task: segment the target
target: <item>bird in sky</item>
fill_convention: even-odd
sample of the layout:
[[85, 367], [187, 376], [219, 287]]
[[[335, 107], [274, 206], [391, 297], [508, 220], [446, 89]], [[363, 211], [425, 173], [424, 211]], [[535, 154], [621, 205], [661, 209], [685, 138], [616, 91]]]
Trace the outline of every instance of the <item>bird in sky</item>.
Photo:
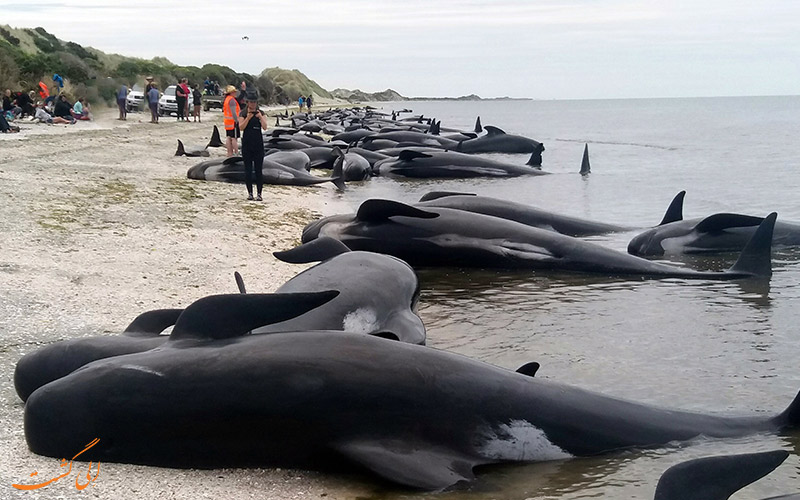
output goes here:
[[243, 35], [242, 40], [248, 41], [246, 40], [249, 40], [249, 36], [244, 36]]

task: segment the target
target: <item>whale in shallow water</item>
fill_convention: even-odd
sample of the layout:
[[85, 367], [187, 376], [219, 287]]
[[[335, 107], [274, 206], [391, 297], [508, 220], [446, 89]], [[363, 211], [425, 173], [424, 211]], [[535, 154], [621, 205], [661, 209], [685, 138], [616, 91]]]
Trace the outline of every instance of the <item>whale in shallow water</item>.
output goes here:
[[795, 428], [800, 420], [800, 396], [778, 415], [723, 416], [657, 408], [506, 370], [453, 353], [371, 336], [325, 332], [305, 332], [245, 335], [255, 324], [240, 307], [234, 316], [213, 300], [203, 299], [185, 309], [167, 345], [155, 350], [100, 360], [36, 390], [26, 404], [24, 421], [27, 444], [34, 453], [54, 457], [67, 456], [98, 436], [102, 442], [86, 452], [83, 459], [190, 468], [265, 466], [316, 468], [339, 467], [350, 461], [391, 481], [416, 488], [439, 489], [473, 478], [473, 468], [483, 464], [538, 461], [594, 455], [632, 448], [652, 448], [699, 437], [728, 438]]
[[[672, 201], [660, 224], [634, 237], [628, 245], [628, 252], [633, 255], [644, 256], [657, 256], [675, 254], [691, 254], [741, 251], [765, 218], [760, 217], [729, 213], [719, 213], [703, 218], [690, 219], [684, 220], [682, 214], [685, 191], [681, 191]], [[776, 221], [772, 239], [773, 248], [793, 246], [800, 246], [800, 223], [781, 221]]]
[[385, 176], [419, 178], [461, 178], [484, 177], [513, 177], [527, 175], [533, 176], [546, 175], [550, 173], [525, 165], [516, 165], [479, 156], [450, 151], [437, 151], [405, 149], [396, 157], [386, 158], [375, 163], [372, 170], [376, 175]]
[[467, 193], [433, 191], [422, 196], [417, 206], [422, 208], [427, 207], [439, 207], [456, 209], [488, 215], [514, 221], [531, 226], [554, 231], [565, 235], [577, 237], [596, 235], [622, 231], [629, 231], [631, 227], [593, 221], [554, 213], [530, 205]]
[[400, 259], [386, 255], [369, 252], [353, 252], [340, 242], [330, 238], [321, 238], [287, 251], [273, 253], [277, 258], [283, 261], [294, 263], [322, 262], [299, 274], [277, 289], [277, 293], [307, 292], [334, 289], [340, 292], [338, 296], [326, 304], [285, 322], [272, 324], [258, 329], [253, 333], [266, 333], [305, 330], [341, 330], [353, 333], [376, 334], [415, 344], [424, 344], [426, 337], [425, 327], [416, 312], [419, 295], [419, 281], [412, 268]]
[[539, 142], [529, 138], [517, 135], [507, 134], [502, 130], [496, 127], [486, 125], [485, 129], [488, 134], [476, 138], [460, 142], [455, 149], [458, 151], [468, 153], [537, 153], [539, 162], [534, 164], [541, 165], [541, 154], [545, 149], [543, 144]]
[[606, 274], [699, 279], [738, 279], [757, 276], [766, 277], [771, 275], [770, 243], [772, 227], [777, 216], [773, 214], [767, 217], [734, 266], [724, 272], [696, 271], [647, 260], [558, 233], [487, 215], [448, 208], [430, 207], [421, 208], [389, 200], [372, 199], [362, 203], [356, 214], [345, 214], [326, 217], [308, 224], [303, 230], [302, 242], [308, 242], [320, 236], [328, 236], [341, 241], [351, 249], [384, 253], [400, 258], [414, 267], [423, 266], [556, 270]]
[[[692, 460], [675, 465], [664, 473], [657, 484], [654, 500], [726, 500], [737, 491], [765, 476], [778, 467], [789, 456], [789, 452], [782, 450], [766, 452], [708, 457]], [[800, 494], [791, 494], [771, 498], [764, 500], [800, 500]]]

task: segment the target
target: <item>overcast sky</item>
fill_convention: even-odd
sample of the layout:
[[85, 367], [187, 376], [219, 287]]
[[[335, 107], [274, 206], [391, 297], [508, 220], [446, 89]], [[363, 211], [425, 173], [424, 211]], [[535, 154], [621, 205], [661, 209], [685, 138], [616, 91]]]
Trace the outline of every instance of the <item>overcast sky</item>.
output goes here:
[[407, 96], [453, 96], [474, 93], [484, 96], [510, 96], [546, 99], [749, 95], [794, 95], [800, 93], [800, 3], [796, 0], [765, 0], [754, 2], [719, 0], [630, 1], [626, 0], [361, 0], [223, 1], [192, 0], [185, 2], [142, 0], [122, 1], [100, 0], [45, 2], [21, 1], [0, 2], [0, 22], [15, 27], [43, 27], [58, 37], [109, 52], [145, 58], [163, 56], [181, 65], [198, 65], [211, 61], [254, 74], [271, 65], [300, 70], [327, 89], [342, 87], [376, 92], [390, 87]]

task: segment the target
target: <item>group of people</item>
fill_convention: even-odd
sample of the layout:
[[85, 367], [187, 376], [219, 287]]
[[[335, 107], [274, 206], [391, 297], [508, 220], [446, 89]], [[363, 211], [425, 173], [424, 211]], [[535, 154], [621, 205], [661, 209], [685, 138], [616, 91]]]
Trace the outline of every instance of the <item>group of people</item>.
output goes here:
[[[228, 85], [225, 90], [225, 99], [223, 105], [224, 125], [226, 132], [226, 139], [227, 157], [236, 156], [238, 149], [238, 139], [241, 135], [241, 154], [245, 169], [245, 179], [248, 195], [247, 200], [262, 201], [263, 177], [262, 172], [264, 157], [264, 147], [262, 130], [266, 130], [267, 126], [266, 116], [258, 107], [259, 94], [255, 89], [248, 90], [242, 81], [242, 90], [237, 92], [236, 86]], [[253, 183], [254, 179], [257, 187], [256, 197], [253, 196]], [[241, 105], [237, 97], [241, 98], [243, 93], [245, 105]]]
[[[90, 106], [86, 98], [80, 98], [72, 104], [63, 93], [51, 95], [46, 85], [39, 82], [39, 96], [42, 100], [36, 101], [34, 91], [13, 93], [9, 88], [5, 90], [2, 100], [2, 123], [0, 127], [4, 132], [19, 131], [18, 127], [13, 126], [8, 123], [28, 117], [33, 121], [52, 124], [73, 124], [80, 120], [91, 120]], [[60, 90], [60, 86], [55, 89]]]
[[301, 112], [305, 104], [306, 108], [310, 113], [313, 102], [311, 93], [306, 97], [305, 97], [301, 95], [298, 99], [298, 104]]

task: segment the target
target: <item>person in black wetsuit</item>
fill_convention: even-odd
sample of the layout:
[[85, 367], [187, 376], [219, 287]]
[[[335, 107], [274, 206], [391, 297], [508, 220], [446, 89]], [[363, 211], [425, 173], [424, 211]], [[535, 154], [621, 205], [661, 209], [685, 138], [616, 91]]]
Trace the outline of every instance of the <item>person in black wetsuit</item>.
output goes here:
[[246, 105], [239, 115], [239, 127], [242, 132], [241, 149], [245, 170], [245, 177], [248, 194], [248, 200], [253, 200], [253, 176], [254, 172], [257, 186], [257, 201], [262, 201], [262, 193], [263, 181], [262, 172], [264, 156], [264, 150], [262, 130], [267, 128], [266, 116], [258, 109], [258, 93], [254, 90], [246, 92]]

